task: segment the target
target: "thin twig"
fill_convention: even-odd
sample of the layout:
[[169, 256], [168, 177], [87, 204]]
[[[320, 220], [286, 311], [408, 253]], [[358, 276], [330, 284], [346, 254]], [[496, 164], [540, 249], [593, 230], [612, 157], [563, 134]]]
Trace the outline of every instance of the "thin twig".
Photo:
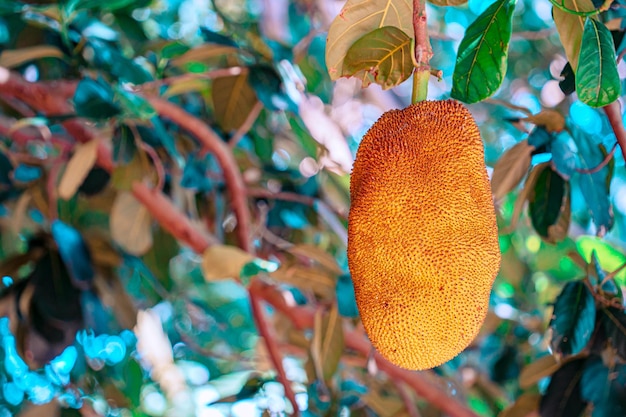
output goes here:
[[296, 398], [290, 382], [287, 377], [276, 341], [270, 330], [262, 310], [262, 299], [254, 292], [250, 288], [250, 300], [252, 311], [259, 333], [264, 340], [270, 358], [278, 374], [278, 378], [285, 390], [285, 395], [288, 399], [293, 407], [295, 416], [299, 416], [300, 412]]
[[229, 145], [231, 149], [235, 148], [238, 143], [243, 137], [243, 136], [249, 132], [260, 113], [264, 107], [261, 101], [257, 101], [246, 118], [243, 124], [238, 128], [229, 141]]
[[216, 158], [222, 169], [224, 177], [230, 196], [231, 203], [237, 220], [237, 229], [239, 244], [242, 249], [248, 252], [252, 251], [250, 232], [250, 214], [246, 197], [245, 185], [240, 171], [231, 149], [223, 142], [221, 138], [202, 121], [171, 102], [156, 97], [147, 97], [150, 103], [161, 116], [169, 119], [194, 136], [201, 144], [203, 148], [211, 152]]
[[589, 169], [578, 169], [577, 167], [576, 171], [583, 174], [593, 174], [598, 172], [604, 168], [611, 160], [612, 159], [616, 149], [618, 145], [619, 144], [615, 143], [611, 150], [605, 157], [596, 167]]
[[400, 381], [395, 381], [395, 385], [402, 400], [405, 406], [406, 411], [409, 417], [421, 417], [421, 413], [419, 411], [411, 395], [406, 388], [404, 383]]
[[532, 113], [528, 108], [520, 106], [515, 105], [506, 101], [500, 99], [490, 98], [489, 98], [482, 101], [485, 103], [487, 103], [496, 105], [500, 105], [508, 108], [512, 110], [519, 111], [531, 117]]
[[[152, 161], [156, 171], [157, 175], [157, 184], [155, 188], [160, 191], [163, 190], [166, 175], [164, 167], [162, 162], [154, 148], [142, 141], [139, 141], [139, 145], [150, 157]], [[130, 128], [134, 129], [134, 125]]]

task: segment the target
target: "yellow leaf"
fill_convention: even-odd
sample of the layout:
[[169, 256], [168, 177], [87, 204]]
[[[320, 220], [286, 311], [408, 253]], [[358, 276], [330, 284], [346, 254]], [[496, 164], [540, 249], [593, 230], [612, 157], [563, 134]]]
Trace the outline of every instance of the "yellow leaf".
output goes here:
[[139, 256], [144, 254], [153, 246], [152, 227], [152, 219], [147, 209], [129, 192], [121, 192], [116, 198], [111, 211], [110, 218], [110, 229], [113, 240], [127, 252], [133, 255]]
[[307, 244], [298, 244], [289, 248], [288, 251], [294, 255], [308, 258], [316, 262], [328, 270], [340, 276], [343, 272], [339, 267], [334, 257], [325, 251], [316, 246]]
[[335, 294], [336, 281], [326, 271], [319, 268], [309, 268], [304, 266], [296, 265], [288, 266], [284, 265], [270, 275], [271, 278], [286, 284], [294, 286], [305, 291], [311, 291], [322, 299], [329, 300], [334, 298]]
[[247, 81], [248, 73], [244, 73], [237, 75], [217, 78], [213, 81], [212, 88], [212, 97], [215, 114], [217, 121], [226, 132], [238, 129], [243, 124], [257, 102], [256, 94]]
[[515, 403], [508, 407], [499, 414], [498, 417], [526, 417], [534, 415], [539, 415], [535, 413], [538, 411], [541, 398], [541, 394], [535, 393], [525, 393], [520, 396], [515, 402]]
[[16, 50], [4, 50], [0, 55], [0, 67], [13, 68], [21, 65], [27, 62], [44, 58], [58, 58], [60, 59], [65, 58], [63, 52], [59, 49], [53, 46], [44, 45], [29, 47]]
[[544, 110], [539, 113], [535, 115], [533, 115], [521, 120], [526, 121], [534, 124], [538, 126], [543, 126], [548, 132], [553, 133], [557, 133], [563, 131], [565, 127], [565, 120], [562, 114], [555, 110], [549, 110]]
[[[559, 36], [569, 62], [574, 72], [578, 66], [578, 59], [582, 39], [582, 35], [586, 18], [583, 16], [578, 16], [562, 10], [557, 7], [553, 7], [553, 16]], [[584, 12], [591, 11], [595, 9], [591, 0], [565, 0], [564, 4], [567, 9]]]
[[64, 172], [58, 188], [58, 193], [60, 198], [67, 200], [73, 197], [95, 164], [97, 156], [98, 140], [92, 140], [84, 144], [77, 145], [75, 152], [69, 161]]
[[412, 13], [412, 2], [408, 0], [387, 0], [383, 1], [371, 0], [348, 0], [340, 13], [331, 24], [328, 34], [326, 52], [326, 61], [331, 79], [336, 80], [343, 75], [343, 61], [349, 49], [359, 38], [375, 29], [387, 26], [397, 27], [413, 38]]
[[515, 188], [527, 174], [531, 163], [532, 152], [535, 148], [525, 140], [523, 140], [505, 152], [500, 158], [494, 167], [491, 183], [492, 194], [497, 201]]
[[211, 245], [204, 253], [202, 259], [202, 271], [204, 276], [207, 281], [211, 281], [232, 278], [239, 278], [242, 268], [248, 263], [255, 259], [252, 255], [234, 246], [218, 245]]
[[547, 355], [540, 358], [534, 362], [526, 366], [521, 372], [519, 378], [520, 386], [523, 390], [534, 385], [542, 379], [551, 375], [558, 370], [561, 365], [556, 360], [552, 355]]

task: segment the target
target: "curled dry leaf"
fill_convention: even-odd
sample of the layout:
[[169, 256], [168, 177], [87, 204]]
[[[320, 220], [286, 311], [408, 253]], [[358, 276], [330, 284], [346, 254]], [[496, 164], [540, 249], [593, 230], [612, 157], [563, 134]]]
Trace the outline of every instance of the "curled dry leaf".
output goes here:
[[546, 109], [537, 114], [529, 116], [523, 120], [534, 124], [538, 126], [542, 126], [550, 133], [558, 133], [564, 130], [565, 126], [565, 119], [563, 115], [559, 112], [551, 109]]
[[506, 194], [514, 189], [526, 175], [530, 166], [532, 154], [534, 147], [525, 140], [515, 145], [503, 154], [496, 164], [492, 175], [491, 186], [492, 192], [496, 200], [503, 198]]
[[95, 164], [97, 156], [97, 151], [99, 142], [96, 140], [91, 140], [90, 142], [76, 146], [76, 150], [68, 163], [64, 172], [58, 188], [59, 197], [66, 200], [73, 197]]
[[511, 224], [508, 226], [501, 229], [501, 234], [507, 234], [512, 233], [515, 229], [519, 220], [519, 217], [526, 202], [534, 188], [540, 173], [545, 169], [550, 167], [550, 162], [546, 162], [536, 165], [531, 171], [522, 190], [518, 195], [515, 201], [513, 214], [511, 218]]
[[212, 245], [203, 253], [202, 260], [202, 271], [206, 281], [211, 281], [231, 278], [239, 279], [241, 271], [245, 265], [255, 259], [252, 255], [234, 246], [220, 245]]
[[151, 248], [153, 243], [152, 228], [152, 218], [146, 208], [129, 192], [123, 192], [118, 194], [113, 204], [110, 216], [110, 227], [113, 240], [127, 252], [133, 255], [139, 256], [144, 254]]

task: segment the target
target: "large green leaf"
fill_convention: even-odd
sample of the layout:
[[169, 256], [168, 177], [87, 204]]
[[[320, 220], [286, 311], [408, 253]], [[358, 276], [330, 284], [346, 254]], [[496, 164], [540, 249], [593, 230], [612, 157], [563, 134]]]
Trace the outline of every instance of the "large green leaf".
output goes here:
[[595, 325], [595, 301], [593, 296], [582, 281], [568, 282], [555, 302], [553, 315], [549, 325], [553, 333], [552, 335], [551, 346], [554, 352], [563, 355], [576, 355], [586, 346], [590, 339]]
[[580, 54], [576, 74], [576, 91], [580, 100], [593, 107], [601, 107], [609, 104], [617, 99], [620, 94], [620, 80], [617, 68], [614, 44], [611, 33], [604, 24], [592, 18], [588, 18], [585, 23], [582, 39]]
[[489, 7], [468, 27], [464, 37], [460, 44], [453, 77], [452, 97], [467, 103], [475, 103], [493, 95], [500, 86], [506, 73], [507, 65], [508, 47], [512, 30], [512, 17], [515, 6], [515, 0], [498, 0]]
[[343, 62], [349, 49], [359, 38], [375, 29], [387, 26], [397, 27], [413, 38], [412, 11], [412, 3], [407, 0], [348, 0], [339, 14], [334, 20], [329, 28], [326, 49], [326, 62], [331, 79], [335, 80], [343, 76]]
[[359, 77], [363, 82], [363, 88], [372, 83], [376, 83], [387, 89], [398, 85], [410, 77], [414, 66], [411, 56], [412, 51], [411, 44], [411, 38], [403, 31], [395, 27], [386, 26], [368, 33], [357, 40], [349, 49], [343, 63], [343, 75]]
[[[599, 265], [604, 271], [611, 272], [616, 270], [626, 263], [626, 255], [616, 249], [603, 239], [593, 236], [580, 236], [576, 241], [576, 245], [579, 253], [584, 258], [586, 262], [591, 262], [592, 253], [595, 251]], [[626, 285], [626, 269], [619, 272], [615, 277], [616, 281], [621, 285]]]
[[533, 227], [541, 237], [551, 243], [562, 240], [566, 236], [569, 225], [570, 217], [569, 183], [550, 167], [546, 167], [539, 175], [535, 184], [533, 191], [529, 197], [529, 212]]

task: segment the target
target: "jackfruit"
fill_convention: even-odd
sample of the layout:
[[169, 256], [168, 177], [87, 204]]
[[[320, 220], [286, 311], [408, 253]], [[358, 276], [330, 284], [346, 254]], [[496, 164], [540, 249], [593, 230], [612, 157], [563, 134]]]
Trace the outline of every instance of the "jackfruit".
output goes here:
[[469, 111], [460, 103], [450, 100], [421, 102], [403, 109], [386, 112], [367, 132], [358, 148], [350, 183], [351, 204], [348, 228], [348, 262], [353, 279], [357, 304], [364, 327], [374, 347], [389, 361], [403, 368], [417, 370], [435, 367], [453, 358], [466, 348], [476, 336], [487, 313], [490, 292], [500, 266], [500, 254], [494, 206], [484, 160], [484, 151], [479, 131]]

